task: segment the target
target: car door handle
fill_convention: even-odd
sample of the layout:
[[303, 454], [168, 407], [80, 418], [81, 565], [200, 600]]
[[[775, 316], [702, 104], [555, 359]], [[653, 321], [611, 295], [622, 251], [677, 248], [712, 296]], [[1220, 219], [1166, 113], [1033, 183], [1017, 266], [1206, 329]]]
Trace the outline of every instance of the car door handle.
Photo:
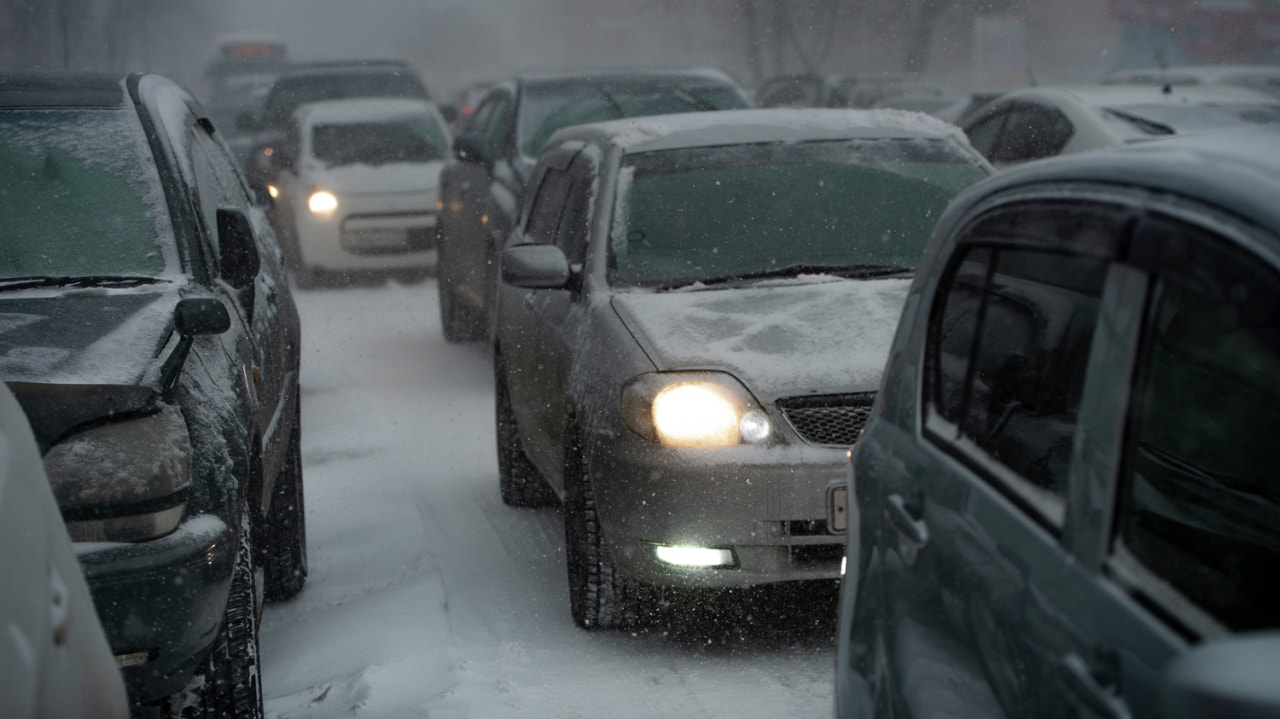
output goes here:
[[1063, 657], [1059, 669], [1062, 682], [1070, 695], [1078, 704], [1096, 716], [1106, 719], [1130, 719], [1131, 715], [1122, 699], [1098, 681], [1083, 658], [1073, 653]]
[[929, 540], [929, 533], [927, 525], [923, 519], [923, 508], [917, 509], [914, 513], [900, 494], [892, 494], [887, 499], [887, 508], [886, 512], [891, 523], [904, 537], [920, 547], [926, 544]]

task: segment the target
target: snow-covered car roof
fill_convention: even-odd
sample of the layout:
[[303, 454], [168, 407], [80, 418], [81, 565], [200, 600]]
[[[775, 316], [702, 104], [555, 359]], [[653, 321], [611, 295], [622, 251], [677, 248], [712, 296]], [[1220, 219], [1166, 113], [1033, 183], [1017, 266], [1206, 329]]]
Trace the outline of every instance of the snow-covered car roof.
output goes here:
[[377, 121], [408, 117], [418, 117], [424, 115], [439, 116], [435, 102], [406, 98], [371, 97], [333, 100], [304, 104], [295, 111], [295, 119], [301, 124], [324, 122], [334, 124]]
[[629, 153], [718, 145], [834, 140], [860, 138], [945, 138], [955, 140], [966, 146], [968, 142], [959, 128], [922, 113], [889, 109], [861, 110], [845, 109], [771, 108], [693, 113], [632, 118], [565, 128], [552, 138], [551, 144], [576, 139], [598, 143], [607, 142]]
[[1121, 146], [1103, 152], [1083, 153], [1031, 163], [1003, 172], [966, 191], [967, 201], [957, 199], [952, 207], [972, 207], [984, 198], [1016, 186], [1024, 187], [1041, 183], [1086, 182], [1167, 192], [1190, 198], [1216, 207], [1271, 231], [1273, 237], [1280, 233], [1280, 205], [1275, 201], [1280, 195], [1280, 132], [1260, 128], [1221, 133], [1177, 136], [1155, 142]]
[[1116, 71], [1104, 78], [1103, 83], [1108, 84], [1143, 83], [1168, 83], [1175, 86], [1184, 85], [1221, 83], [1247, 77], [1274, 78], [1280, 82], [1280, 66], [1268, 65], [1183, 65], [1161, 68], [1146, 68]]
[[647, 80], [694, 79], [732, 84], [737, 85], [728, 74], [713, 68], [665, 69], [636, 69], [612, 68], [588, 71], [528, 73], [519, 76], [515, 79], [521, 83], [554, 83], [579, 81], [600, 82], [639, 82]]
[[1017, 98], [1029, 100], [1039, 98], [1069, 103], [1088, 108], [1101, 108], [1165, 104], [1214, 103], [1275, 103], [1275, 98], [1241, 87], [1218, 85], [1198, 85], [1171, 87], [1166, 90], [1164, 86], [1143, 84], [1097, 84], [1091, 85], [1040, 86], [1011, 91], [1000, 100]]

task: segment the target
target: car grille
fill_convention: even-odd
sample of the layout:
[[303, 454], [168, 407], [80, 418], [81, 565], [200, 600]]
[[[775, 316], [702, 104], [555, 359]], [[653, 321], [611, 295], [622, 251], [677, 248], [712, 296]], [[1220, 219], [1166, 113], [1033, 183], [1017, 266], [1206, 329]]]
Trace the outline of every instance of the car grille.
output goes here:
[[777, 406], [788, 422], [800, 437], [809, 443], [827, 446], [851, 446], [857, 441], [870, 414], [875, 397], [875, 392], [788, 398], [777, 401]]

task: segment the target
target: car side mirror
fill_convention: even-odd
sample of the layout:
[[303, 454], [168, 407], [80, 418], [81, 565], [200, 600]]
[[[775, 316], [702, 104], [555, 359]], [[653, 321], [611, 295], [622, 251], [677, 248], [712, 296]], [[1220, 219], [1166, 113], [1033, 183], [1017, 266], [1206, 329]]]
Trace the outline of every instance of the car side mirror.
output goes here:
[[179, 333], [179, 341], [173, 352], [165, 361], [161, 369], [161, 388], [164, 393], [170, 393], [175, 389], [182, 370], [196, 336], [221, 334], [227, 331], [231, 325], [230, 315], [226, 307], [220, 300], [212, 298], [186, 298], [179, 301], [174, 312], [174, 329]]
[[487, 171], [492, 172], [495, 160], [487, 139], [483, 136], [470, 134], [460, 136], [454, 139], [452, 146], [454, 157], [462, 162], [476, 164], [484, 167]]
[[1173, 661], [1166, 673], [1160, 696], [1163, 717], [1167, 719], [1209, 719], [1219, 717], [1232, 717], [1236, 719], [1258, 719], [1280, 716], [1280, 686], [1276, 669], [1280, 664], [1280, 632], [1271, 631], [1239, 635], [1207, 643], [1192, 649]]
[[249, 286], [259, 273], [261, 261], [250, 221], [243, 211], [232, 208], [219, 208], [216, 213], [219, 250], [219, 275], [227, 284], [236, 289], [242, 289]]
[[566, 287], [572, 275], [568, 259], [560, 248], [553, 245], [522, 244], [506, 248], [501, 256], [501, 275], [504, 282], [514, 286], [529, 289], [561, 289]]

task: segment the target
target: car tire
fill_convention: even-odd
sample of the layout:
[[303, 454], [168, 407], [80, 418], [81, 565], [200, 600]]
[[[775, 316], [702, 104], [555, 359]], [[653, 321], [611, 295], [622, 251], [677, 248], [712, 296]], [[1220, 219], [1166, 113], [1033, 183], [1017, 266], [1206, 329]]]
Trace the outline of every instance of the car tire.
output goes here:
[[528, 458], [523, 448], [502, 365], [495, 361], [495, 417], [500, 490], [503, 503], [513, 507], [538, 507], [553, 504], [555, 497], [541, 474]]
[[452, 289], [452, 284], [442, 273], [438, 279], [437, 287], [443, 334], [447, 342], [457, 344], [475, 342], [477, 338], [467, 315], [454, 296]]
[[303, 587], [308, 575], [304, 491], [300, 446], [300, 412], [295, 409], [295, 420], [284, 465], [277, 480], [267, 525], [268, 551], [264, 574], [264, 599], [269, 602], [283, 601], [294, 597]]
[[592, 482], [583, 465], [579, 443], [572, 440], [566, 450], [566, 497], [564, 505], [565, 550], [572, 617], [577, 625], [588, 630], [622, 629], [637, 625], [641, 617], [641, 588], [639, 584], [618, 576], [600, 525]]
[[174, 698], [181, 719], [261, 719], [264, 715], [259, 647], [259, 609], [257, 601], [257, 573], [253, 560], [252, 534], [247, 516], [241, 520], [240, 535], [230, 589], [222, 626], [209, 654], [185, 690]]

